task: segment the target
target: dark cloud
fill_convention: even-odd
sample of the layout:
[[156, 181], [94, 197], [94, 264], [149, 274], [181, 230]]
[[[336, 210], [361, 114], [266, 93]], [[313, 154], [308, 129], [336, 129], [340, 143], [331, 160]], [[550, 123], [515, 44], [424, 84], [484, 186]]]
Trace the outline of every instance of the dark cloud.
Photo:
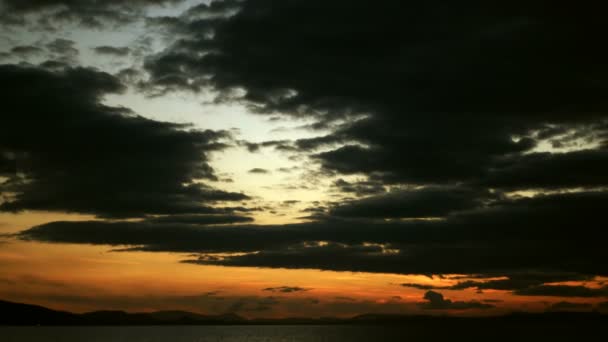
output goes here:
[[226, 145], [221, 141], [231, 138], [226, 131], [199, 131], [185, 125], [167, 123], [150, 120], [137, 115], [125, 108], [108, 106], [101, 103], [103, 95], [123, 92], [124, 87], [117, 79], [106, 73], [84, 68], [69, 68], [53, 72], [41, 68], [4, 65], [0, 67], [0, 91], [5, 99], [2, 104], [4, 113], [0, 130], [0, 149], [5, 167], [16, 170], [5, 183], [0, 185], [0, 192], [9, 199], [0, 204], [2, 211], [41, 210], [88, 213], [104, 216], [139, 216], [149, 214], [204, 214], [218, 212], [208, 205], [220, 201], [240, 201], [248, 198], [244, 194], [227, 192], [192, 181], [196, 179], [216, 179], [215, 173], [207, 161], [208, 152], [224, 149]]
[[115, 75], [124, 83], [127, 84], [135, 84], [141, 80], [142, 72], [139, 70], [135, 68], [125, 68], [121, 70]]
[[592, 304], [588, 303], [577, 303], [561, 301], [553, 304], [548, 308], [548, 310], [553, 311], [575, 311], [584, 310], [588, 311], [592, 308]]
[[608, 285], [600, 288], [591, 288], [584, 286], [553, 285], [552, 285], [541, 285], [518, 290], [517, 289], [514, 293], [518, 295], [529, 296], [546, 296], [569, 297], [608, 297]]
[[318, 137], [311, 138], [299, 139], [295, 141], [294, 148], [295, 149], [303, 151], [313, 151], [321, 147], [334, 145], [337, 143], [343, 142], [344, 139], [338, 135], [326, 135]]
[[76, 43], [74, 41], [66, 39], [60, 39], [58, 38], [46, 44], [46, 49], [50, 52], [52, 57], [57, 60], [61, 62], [69, 63], [75, 63], [78, 57], [80, 52], [76, 47]]
[[480, 290], [521, 290], [526, 289], [547, 283], [563, 282], [570, 281], [589, 281], [595, 278], [589, 275], [575, 273], [553, 272], [541, 272], [526, 271], [517, 273], [503, 274], [480, 274], [470, 278], [481, 279], [485, 278], [502, 277], [502, 279], [482, 280], [471, 280], [459, 281], [454, 285], [439, 287], [408, 283], [400, 284], [406, 287], [438, 289], [461, 290], [471, 288], [476, 288]]
[[[447, 4], [390, 1], [380, 4], [367, 0], [326, 2], [318, 0], [280, 2], [269, 0], [242, 1], [240, 11], [233, 16], [218, 18], [175, 18], [181, 25], [180, 40], [146, 64], [153, 85], [158, 88], [197, 90], [208, 85], [226, 94], [221, 98], [234, 99], [234, 89], [244, 89], [242, 98], [258, 111], [298, 116], [315, 116], [323, 127], [333, 127], [327, 123], [361, 114], [368, 117], [335, 125], [332, 134], [317, 138], [301, 140], [295, 147], [303, 152], [321, 145], [348, 143], [315, 156], [327, 171], [349, 174], [365, 173], [387, 182], [426, 183], [453, 183], [477, 181], [501, 166], [502, 159], [514, 156], [512, 162], [536, 145], [538, 139], [555, 137], [561, 132], [586, 130], [598, 139], [605, 139], [606, 105], [604, 98], [607, 71], [604, 61], [608, 54], [599, 44], [605, 32], [600, 9], [544, 2], [531, 5], [518, 2], [482, 3], [469, 1]], [[506, 165], [509, 170], [520, 166]]]
[[279, 287], [272, 287], [263, 289], [263, 291], [275, 292], [284, 293], [291, 293], [298, 292], [309, 291], [310, 289], [294, 286], [281, 286]]
[[[192, 252], [232, 252], [253, 251], [290, 245], [306, 239], [307, 231], [296, 226], [283, 229], [278, 227], [238, 226], [221, 227], [199, 227], [191, 222], [159, 222], [152, 220], [143, 222], [115, 222], [99, 221], [77, 222], [54, 222], [35, 227], [21, 234], [20, 238], [51, 242], [84, 243], [119, 246], [128, 245], [143, 246], [139, 249], [146, 250]], [[173, 220], [171, 216], [166, 221]]]
[[62, 60], [50, 59], [49, 59], [41, 63], [39, 66], [48, 71], [52, 71], [59, 72], [63, 71], [66, 69], [71, 68], [72, 61], [67, 61], [64, 59], [59, 58]]
[[13, 47], [10, 51], [10, 54], [13, 55], [17, 56], [21, 58], [28, 58], [41, 55], [44, 51], [42, 48], [36, 46], [28, 45], [21, 45]]
[[[251, 222], [254, 220], [250, 217], [235, 215], [216, 214], [214, 215], [173, 215], [150, 218], [145, 221], [153, 223], [182, 224], [203, 225], [222, 224], [245, 223]], [[219, 212], [221, 209], [214, 209]]]
[[[401, 284], [401, 286], [427, 290], [462, 290], [471, 288], [475, 288], [479, 291], [488, 290], [495, 290], [512, 291], [512, 294], [526, 296], [548, 296], [571, 297], [608, 297], [608, 288], [604, 287], [600, 288], [592, 288], [581, 285], [545, 285], [548, 283], [552, 283], [572, 281], [590, 281], [595, 278], [589, 275], [573, 273], [564, 273], [546, 272], [542, 273], [534, 272], [522, 272], [513, 274], [499, 274], [505, 279], [477, 280], [472, 280], [460, 281], [453, 285], [443, 286], [437, 286], [413, 283], [407, 283]], [[482, 276], [484, 277], [491, 278], [492, 274]]]
[[271, 141], [267, 141], [256, 143], [241, 141], [241, 144], [245, 146], [249, 152], [253, 152], [252, 153], [260, 151], [263, 148], [272, 147], [276, 150], [281, 151], [295, 151], [296, 149], [289, 140], [272, 140]]
[[489, 303], [500, 303], [504, 302], [504, 300], [494, 299], [483, 299], [482, 302]]
[[285, 200], [281, 202], [280, 201], [280, 206], [285, 207], [292, 207], [302, 202], [298, 200]]
[[372, 195], [383, 193], [386, 191], [382, 183], [373, 181], [365, 181], [349, 182], [344, 180], [340, 178], [334, 182], [334, 185], [340, 192], [351, 193], [355, 194], [359, 196]]
[[[121, 4], [124, 2], [120, 0], [106, 0], [102, 3], [96, 0], [20, 0], [2, 0], [1, 3], [8, 8], [20, 12], [35, 11], [43, 8], [64, 6], [69, 8], [88, 7], [97, 7], [110, 6], [114, 4]], [[152, 5], [159, 5], [165, 3], [176, 2], [178, 1], [164, 0], [132, 0], [129, 4], [125, 4], [125, 6]]]
[[7, 151], [3, 151], [3, 153], [0, 153], [0, 176], [5, 176], [3, 175], [9, 176], [13, 175], [17, 173], [17, 166], [15, 162], [14, 161], [14, 155], [11, 153]]
[[32, 25], [32, 20], [26, 15], [36, 15], [40, 16], [35, 24], [41, 24], [41, 28], [56, 29], [66, 23], [73, 23], [91, 28], [101, 28], [109, 24], [128, 24], [140, 18], [147, 6], [155, 6], [176, 4], [184, 0], [133, 0], [128, 2], [120, 0], [107, 0], [103, 1], [93, 0], [0, 0], [0, 9], [5, 13], [0, 16], [0, 22], [5, 25]]
[[350, 217], [393, 218], [438, 217], [442, 217], [454, 212], [472, 209], [483, 206], [485, 202], [497, 197], [485, 190], [451, 187], [444, 188], [440, 187], [429, 187], [415, 190], [392, 191], [381, 195], [369, 197], [340, 204], [331, 209], [330, 214], [335, 216]]
[[[340, 129], [336, 134], [351, 136], [350, 140], [358, 140], [367, 145], [347, 144], [339, 148], [313, 155], [327, 171], [349, 174], [366, 174], [377, 180], [389, 183], [411, 183], [426, 184], [471, 182], [484, 175], [495, 165], [501, 156], [524, 152], [534, 146], [534, 141], [526, 138], [514, 143], [506, 132], [497, 132], [490, 137], [475, 131], [478, 126], [480, 130], [493, 130], [481, 119], [451, 117], [447, 119], [437, 117], [428, 123], [420, 124], [415, 121], [411, 123], [413, 127], [414, 132], [406, 132], [395, 123], [383, 122], [384, 119], [372, 118], [357, 121]], [[455, 131], [463, 122], [468, 122], [467, 126], [459, 131]], [[445, 121], [441, 126], [434, 125], [434, 121]], [[462, 142], [467, 139], [478, 139], [478, 142]], [[402, 125], [411, 125], [407, 121]], [[502, 139], [503, 141], [492, 141]]]
[[202, 3], [195, 6], [189, 9], [185, 14], [185, 16], [190, 17], [204, 17], [208, 18], [214, 15], [228, 15], [234, 13], [240, 9], [240, 4], [244, 0], [215, 0], [208, 3]]
[[608, 149], [587, 149], [583, 150], [565, 153], [534, 153], [521, 156], [513, 156], [501, 161], [493, 171], [488, 173], [480, 182], [488, 186], [509, 189], [583, 187], [602, 187], [608, 185]]
[[131, 49], [128, 47], [124, 47], [104, 46], [98, 46], [93, 48], [93, 50], [97, 53], [102, 55], [121, 56], [121, 57], [129, 55], [131, 53]]
[[248, 171], [248, 173], [255, 174], [269, 174], [270, 172], [271, 171], [261, 168], [253, 168]]
[[208, 26], [198, 20], [204, 20], [215, 21], [227, 18], [239, 11], [242, 0], [212, 0], [207, 3], [201, 3], [190, 8], [183, 13], [178, 17], [174, 17], [164, 16], [147, 18], [148, 27], [160, 27], [164, 29], [168, 32], [174, 35], [181, 35], [188, 32], [193, 29], [198, 28], [203, 33], [209, 33]]
[[413, 288], [421, 290], [428, 290], [443, 289], [447, 289], [447, 287], [442, 287], [431, 285], [422, 284], [414, 283], [402, 283], [401, 286], [406, 287]]
[[326, 207], [316, 205], [318, 206], [309, 207], [302, 209], [302, 212], [307, 213], [312, 213], [310, 214], [314, 216], [312, 217], [322, 217], [326, 213], [327, 209]]
[[[186, 261], [190, 263], [203, 264], [214, 264], [228, 266], [239, 266], [254, 267], [259, 266], [277, 268], [315, 269], [322, 269], [340, 271], [357, 271], [391, 273], [418, 273], [412, 269], [405, 271], [408, 266], [398, 264], [408, 262], [399, 255], [384, 254], [382, 246], [363, 244], [346, 244], [333, 242], [315, 241], [307, 241], [302, 243], [294, 243], [282, 248], [267, 249], [259, 252], [216, 260], [209, 260], [205, 257]], [[398, 271], [399, 267], [403, 271]]]
[[[608, 274], [603, 264], [595, 262], [606, 257], [602, 239], [598, 239], [603, 230], [603, 207], [607, 200], [606, 194], [599, 192], [563, 194], [516, 200], [506, 200], [488, 207], [451, 215], [444, 220], [397, 222], [385, 222], [358, 220], [334, 220], [277, 226], [245, 226], [218, 228], [202, 228], [167, 224], [150, 226], [132, 222], [59, 222], [42, 225], [22, 232], [19, 237], [38, 241], [119, 245], [136, 245], [146, 250], [201, 252], [248, 252], [244, 254], [211, 259], [204, 255], [188, 262], [217, 265], [292, 268], [311, 268], [331, 270], [429, 274], [515, 274], [535, 269], [537, 273], [547, 272], [548, 276], [513, 276], [508, 280], [531, 286], [553, 281], [572, 280], [570, 273], [579, 274], [577, 279], [588, 279], [589, 275]], [[490, 284], [465, 283], [460, 286], [476, 287], [513, 288], [513, 284], [495, 282]], [[580, 216], [586, 219], [582, 225]]]
[[463, 302], [465, 301], [453, 301], [444, 298], [443, 294], [433, 291], [427, 291], [424, 296], [424, 298], [427, 302], [418, 304], [421, 308], [429, 310], [456, 310], [479, 309], [489, 309], [494, 307], [494, 305], [473, 301]]
[[277, 169], [278, 172], [286, 173], [290, 173], [294, 170], [293, 169], [282, 167]]

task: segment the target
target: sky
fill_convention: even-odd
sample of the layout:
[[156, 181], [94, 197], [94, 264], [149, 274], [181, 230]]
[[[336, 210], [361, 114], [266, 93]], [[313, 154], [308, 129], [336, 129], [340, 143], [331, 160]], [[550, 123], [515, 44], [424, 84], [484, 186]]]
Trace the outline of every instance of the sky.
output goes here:
[[562, 1], [452, 1], [285, 0], [0, 0], [0, 299], [78, 312], [109, 309], [133, 311], [186, 310], [206, 314], [236, 313], [245, 317], [344, 317], [372, 313], [484, 316], [516, 312], [608, 311], [608, 279], [605, 212], [608, 202], [608, 71], [604, 4], [585, 5]]

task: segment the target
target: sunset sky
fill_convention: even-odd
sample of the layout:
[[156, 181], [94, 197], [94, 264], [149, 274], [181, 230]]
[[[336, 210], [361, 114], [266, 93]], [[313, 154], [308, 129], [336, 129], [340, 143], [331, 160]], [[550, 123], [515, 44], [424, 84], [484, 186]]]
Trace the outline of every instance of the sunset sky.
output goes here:
[[236, 313], [245, 317], [346, 317], [368, 313], [452, 315], [497, 315], [517, 311], [608, 311], [608, 249], [606, 243], [608, 192], [608, 57], [605, 9], [564, 1], [230, 0], [0, 0], [0, 299], [78, 312], [109, 309], [131, 311], [186, 310], [207, 314]]

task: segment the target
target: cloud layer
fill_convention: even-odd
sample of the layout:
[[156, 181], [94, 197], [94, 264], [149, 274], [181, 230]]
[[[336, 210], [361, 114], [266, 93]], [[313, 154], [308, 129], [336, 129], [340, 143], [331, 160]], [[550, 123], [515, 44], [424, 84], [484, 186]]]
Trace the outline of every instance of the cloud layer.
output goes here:
[[[25, 26], [37, 24], [44, 28], [60, 31], [64, 24], [74, 23], [81, 26], [90, 28], [101, 29], [111, 24], [116, 25], [128, 24], [137, 20], [144, 12], [147, 7], [154, 6], [175, 5], [185, 0], [134, 0], [130, 1], [112, 0], [99, 1], [95, 0], [0, 0], [0, 7], [2, 14], [0, 18], [0, 24], [11, 26]], [[28, 15], [41, 16], [36, 20], [32, 20]]]
[[[135, 222], [119, 221], [52, 222], [31, 228], [17, 235], [19, 239], [49, 242], [111, 245], [118, 249], [197, 253], [185, 262], [197, 264], [424, 274], [461, 274], [503, 277], [499, 280], [464, 281], [445, 289], [507, 290], [522, 296], [605, 297], [605, 288], [557, 285], [551, 282], [581, 281], [608, 274], [605, 240], [605, 208], [608, 201], [608, 76], [605, 21], [603, 9], [563, 1], [421, 2], [354, 0], [244, 0], [224, 0], [196, 6], [177, 17], [147, 18], [148, 28], [164, 30], [170, 43], [163, 51], [146, 57], [138, 90], [155, 95], [184, 91], [203, 96], [217, 95], [215, 101], [242, 104], [258, 114], [285, 120], [302, 119], [312, 122], [306, 129], [319, 134], [314, 138], [235, 142], [253, 154], [268, 147], [316, 167], [337, 195], [334, 200], [311, 207], [305, 223], [271, 226], [247, 224], [251, 219], [238, 214], [243, 204], [220, 208], [215, 203], [248, 200], [245, 194], [217, 190], [200, 182], [216, 179], [208, 154], [225, 149], [232, 136], [226, 131], [194, 130], [187, 126], [144, 119], [126, 109], [104, 105], [103, 95], [125, 91], [116, 77], [91, 69], [72, 67], [52, 72], [42, 67], [0, 66], [0, 90], [6, 96], [4, 125], [0, 126], [0, 173], [9, 179], [0, 185], [4, 198], [1, 210], [49, 210], [88, 213], [115, 218], [164, 215]], [[108, 8], [132, 15], [146, 5], [178, 2], [164, 1], [109, 2], [105, 8], [96, 1], [56, 1], [2, 2], [18, 14], [59, 9], [86, 21], [89, 15]], [[407, 284], [428, 291], [425, 305], [430, 309], [487, 308], [488, 304], [449, 301], [421, 284]], [[57, 40], [47, 47], [64, 56], [63, 63], [76, 63], [69, 40]], [[100, 46], [94, 49], [98, 54], [127, 55], [129, 50]], [[253, 165], [243, 169], [266, 180], [273, 171]], [[41, 51], [24, 46], [11, 53], [36, 54]]]
[[[200, 252], [202, 257], [188, 262], [232, 266], [256, 266], [398, 273], [441, 274], [511, 273], [526, 270], [541, 270], [593, 275], [608, 275], [606, 268], [596, 261], [606, 258], [602, 240], [597, 238], [602, 232], [601, 208], [607, 199], [604, 193], [585, 193], [575, 195], [553, 195], [534, 199], [508, 200], [485, 208], [452, 215], [445, 220], [419, 220], [391, 223], [372, 221], [329, 220], [310, 223], [278, 226], [240, 226], [208, 228], [192, 225], [151, 222], [147, 223], [125, 222], [58, 222], [42, 225], [23, 232], [18, 236], [23, 239], [52, 242], [95, 244], [132, 247], [141, 250], [185, 252]], [[206, 254], [242, 252], [246, 254], [217, 257]], [[579, 215], [585, 215], [585, 225], [581, 224]]]
[[3, 109], [4, 115], [0, 129], [0, 150], [2, 154], [3, 175], [8, 178], [0, 187], [5, 200], [0, 206], [2, 211], [44, 210], [87, 213], [111, 217], [128, 217], [152, 214], [205, 214], [217, 212], [208, 205], [220, 201], [240, 201], [248, 198], [243, 194], [222, 191], [194, 181], [217, 179], [208, 161], [208, 153], [226, 148], [225, 140], [230, 138], [229, 133], [221, 131], [198, 131], [184, 125], [153, 121], [137, 115], [126, 108], [106, 106], [102, 101], [104, 95], [123, 91], [124, 87], [116, 78], [106, 73], [84, 68], [69, 68], [59, 71], [51, 71], [38, 67], [3, 65], [0, 69], [0, 91], [4, 95]]

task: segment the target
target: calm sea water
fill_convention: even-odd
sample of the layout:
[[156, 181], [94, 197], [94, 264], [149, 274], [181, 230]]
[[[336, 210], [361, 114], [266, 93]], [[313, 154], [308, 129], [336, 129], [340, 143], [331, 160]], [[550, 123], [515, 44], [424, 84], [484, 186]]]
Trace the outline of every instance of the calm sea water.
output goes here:
[[274, 342], [309, 341], [334, 341], [338, 342], [347, 341], [377, 341], [404, 340], [405, 332], [401, 329], [394, 327], [332, 326], [148, 326], [140, 327], [0, 327], [0, 340], [4, 342], [40, 341], [49, 342], [104, 342], [108, 341], [125, 342], [217, 342], [247, 342], [270, 341]]
[[589, 339], [597, 335], [605, 335], [606, 326], [596, 325], [582, 327], [568, 324], [552, 325], [523, 324], [509, 325], [494, 325], [478, 324], [458, 325], [428, 324], [419, 325], [413, 324], [408, 326], [299, 326], [152, 326], [130, 327], [0, 327], [0, 342], [7, 342], [128, 342], [262, 342], [294, 342], [298, 341], [315, 342], [323, 341], [344, 342], [370, 341], [377, 342], [412, 341], [416, 342], [460, 340], [461, 338], [469, 342], [476, 341], [553, 341], [573, 341]]

